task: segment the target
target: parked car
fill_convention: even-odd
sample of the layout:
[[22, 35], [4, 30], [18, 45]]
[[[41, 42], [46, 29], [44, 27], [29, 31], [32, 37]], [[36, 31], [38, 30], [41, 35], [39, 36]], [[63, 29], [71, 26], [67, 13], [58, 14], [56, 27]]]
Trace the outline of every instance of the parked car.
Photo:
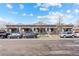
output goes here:
[[79, 36], [79, 32], [74, 32], [77, 39]]
[[23, 37], [26, 38], [37, 38], [38, 33], [34, 32], [27, 32], [25, 33], [24, 33]]
[[7, 38], [9, 34], [10, 33], [5, 32], [7, 31], [1, 30], [0, 31], [0, 38]]
[[62, 32], [60, 35], [61, 38], [72, 37], [76, 37], [76, 34], [71, 31], [69, 32]]
[[10, 35], [8, 35], [8, 38], [22, 38], [22, 34], [20, 33], [10, 33]]

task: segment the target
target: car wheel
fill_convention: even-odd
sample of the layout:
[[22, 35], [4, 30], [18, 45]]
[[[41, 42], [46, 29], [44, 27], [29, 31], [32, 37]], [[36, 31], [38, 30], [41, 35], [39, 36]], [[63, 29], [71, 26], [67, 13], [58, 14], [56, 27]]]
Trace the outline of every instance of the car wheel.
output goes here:
[[37, 38], [37, 36], [34, 37]]
[[63, 38], [61, 35], [60, 38]]
[[19, 39], [21, 37], [18, 36], [17, 38]]
[[2, 40], [4, 37], [5, 36], [1, 36]]
[[76, 36], [72, 35], [72, 39], [73, 38]]
[[65, 34], [63, 37], [64, 38], [66, 38]]
[[8, 40], [9, 39], [12, 37], [8, 36]]

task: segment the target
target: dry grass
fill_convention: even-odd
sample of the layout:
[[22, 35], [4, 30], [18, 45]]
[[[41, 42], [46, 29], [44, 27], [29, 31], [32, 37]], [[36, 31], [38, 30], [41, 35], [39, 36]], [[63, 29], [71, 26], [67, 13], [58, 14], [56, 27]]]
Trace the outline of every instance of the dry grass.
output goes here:
[[59, 35], [39, 35], [38, 38], [39, 40], [43, 40], [41, 39], [46, 40], [56, 40], [60, 39]]

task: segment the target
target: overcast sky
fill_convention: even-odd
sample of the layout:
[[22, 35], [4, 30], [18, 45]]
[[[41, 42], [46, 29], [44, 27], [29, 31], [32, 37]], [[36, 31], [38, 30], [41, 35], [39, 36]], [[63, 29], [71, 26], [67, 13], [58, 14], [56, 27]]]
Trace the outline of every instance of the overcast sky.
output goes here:
[[79, 4], [77, 3], [78, 4], [74, 3], [15, 3], [9, 4], [3, 3], [5, 4], [1, 3], [0, 6], [0, 20], [3, 21], [8, 22], [19, 23], [30, 24], [38, 22], [39, 20], [46, 23], [50, 23], [53, 24], [57, 22], [59, 17], [59, 15], [63, 18], [61, 18], [63, 21], [63, 23], [72, 23], [77, 22], [75, 21], [79, 19]]

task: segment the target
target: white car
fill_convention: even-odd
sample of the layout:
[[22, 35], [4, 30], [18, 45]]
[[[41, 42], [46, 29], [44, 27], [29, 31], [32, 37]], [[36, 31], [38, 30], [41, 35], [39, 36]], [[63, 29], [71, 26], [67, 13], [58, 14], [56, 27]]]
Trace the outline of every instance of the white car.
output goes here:
[[22, 34], [18, 33], [10, 33], [10, 35], [8, 35], [8, 38], [22, 38]]
[[79, 37], [79, 32], [75, 32], [76, 37]]
[[62, 32], [60, 35], [61, 38], [72, 37], [76, 37], [76, 34], [72, 32]]

